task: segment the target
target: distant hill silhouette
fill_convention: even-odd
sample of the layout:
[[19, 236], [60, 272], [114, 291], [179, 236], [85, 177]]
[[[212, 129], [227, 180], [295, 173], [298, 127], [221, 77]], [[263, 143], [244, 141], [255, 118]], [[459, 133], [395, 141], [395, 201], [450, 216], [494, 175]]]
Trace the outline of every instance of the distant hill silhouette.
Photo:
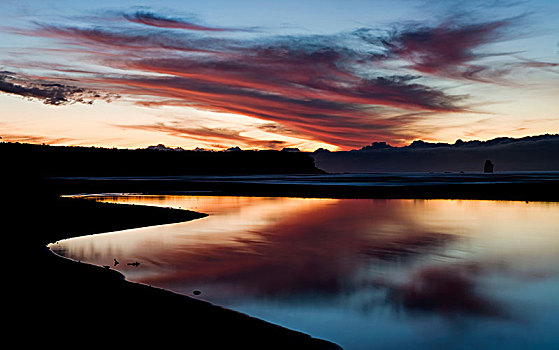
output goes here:
[[312, 154], [318, 167], [328, 172], [338, 173], [343, 172], [355, 173], [364, 172], [457, 172], [461, 171], [470, 172], [483, 172], [485, 161], [490, 160], [494, 166], [494, 171], [559, 171], [559, 134], [551, 135], [543, 135], [518, 138], [501, 137], [486, 141], [471, 141], [465, 142], [458, 139], [454, 144], [442, 143], [434, 143], [418, 140], [407, 146], [401, 147], [394, 147], [384, 142], [376, 142], [359, 150], [340, 152], [330, 152], [322, 149], [316, 151]]
[[215, 175], [238, 174], [315, 174], [323, 172], [315, 167], [313, 157], [304, 153], [272, 151], [206, 152], [197, 151], [172, 150], [157, 146], [153, 149], [141, 149], [137, 150], [55, 146], [15, 143], [0, 143], [0, 158], [4, 172], [50, 176], [157, 176], [180, 175], [195, 175], [210, 174]]

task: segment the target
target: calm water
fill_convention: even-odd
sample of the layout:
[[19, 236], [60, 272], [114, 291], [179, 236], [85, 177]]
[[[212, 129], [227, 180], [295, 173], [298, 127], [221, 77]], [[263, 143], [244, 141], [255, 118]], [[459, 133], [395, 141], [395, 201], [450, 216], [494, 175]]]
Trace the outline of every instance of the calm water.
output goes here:
[[545, 172], [499, 172], [488, 174], [477, 172], [455, 173], [415, 173], [411, 172], [389, 173], [351, 173], [306, 175], [231, 175], [213, 176], [209, 175], [175, 176], [152, 176], [144, 177], [140, 176], [128, 177], [64, 177], [65, 179], [126, 180], [137, 182], [168, 181], [234, 183], [283, 184], [317, 186], [315, 185], [344, 186], [394, 186], [456, 184], [501, 183], [545, 183], [559, 180], [559, 172], [555, 171]]
[[[49, 246], [55, 253], [74, 259], [101, 265], [113, 265], [113, 257], [121, 262], [115, 267], [129, 280], [157, 286], [192, 296], [192, 291], [201, 290], [199, 298], [340, 344], [346, 349], [395, 348], [485, 349], [496, 348], [558, 348], [559, 341], [559, 203], [489, 201], [322, 199], [191, 196], [116, 196], [95, 198], [101, 201], [132, 203], [189, 209], [210, 214], [205, 218], [183, 223], [128, 230], [60, 241]], [[137, 267], [126, 264], [136, 261], [141, 264]]]

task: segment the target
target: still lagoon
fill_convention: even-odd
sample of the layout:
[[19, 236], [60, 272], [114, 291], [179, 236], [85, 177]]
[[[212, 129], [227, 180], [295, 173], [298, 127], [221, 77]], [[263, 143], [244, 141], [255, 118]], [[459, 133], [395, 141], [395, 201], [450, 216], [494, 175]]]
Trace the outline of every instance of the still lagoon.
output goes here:
[[550, 349], [559, 347], [559, 203], [510, 201], [329, 199], [264, 197], [111, 195], [88, 197], [97, 201], [181, 208], [206, 213], [207, 217], [187, 222], [134, 229], [73, 238], [49, 244], [49, 248], [61, 256], [118, 270], [130, 281], [151, 285], [201, 299], [339, 344], [346, 349], [397, 348], [465, 349], [524, 348]]

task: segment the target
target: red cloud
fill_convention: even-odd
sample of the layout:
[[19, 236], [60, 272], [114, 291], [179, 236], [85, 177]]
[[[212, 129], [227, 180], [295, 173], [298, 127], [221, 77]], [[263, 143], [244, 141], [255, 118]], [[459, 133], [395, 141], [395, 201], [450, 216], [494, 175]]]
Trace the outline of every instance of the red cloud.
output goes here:
[[[44, 25], [35, 30], [23, 31], [18, 33], [58, 39], [73, 51], [83, 50], [89, 59], [108, 67], [131, 71], [135, 74], [84, 74], [79, 83], [93, 89], [101, 89], [124, 96], [133, 96], [139, 104], [185, 106], [219, 112], [241, 114], [280, 124], [303, 138], [323, 141], [345, 148], [358, 147], [376, 140], [410, 139], [418, 135], [408, 135], [411, 126], [429, 114], [466, 111], [465, 96], [450, 95], [440, 89], [430, 86], [419, 76], [380, 73], [374, 63], [402, 59], [412, 62], [410, 68], [423, 74], [483, 81], [482, 74], [488, 75], [489, 69], [476, 63], [480, 56], [474, 49], [503, 38], [502, 30], [510, 21], [503, 20], [477, 24], [444, 24], [434, 28], [414, 27], [399, 31], [386, 38], [370, 38], [366, 31], [347, 34], [358, 40], [359, 49], [345, 44], [335, 36], [310, 36], [256, 39], [240, 39], [208, 37], [190, 33], [184, 35], [156, 29], [139, 32]], [[125, 17], [130, 21], [140, 22], [149, 26], [192, 29], [198, 32], [219, 29], [200, 26], [143, 12]], [[376, 52], [370, 48], [375, 43]], [[501, 74], [495, 69], [492, 74]]]
[[428, 27], [417, 27], [411, 26], [395, 33], [383, 41], [388, 56], [403, 59], [411, 63], [409, 68], [422, 73], [456, 79], [465, 79], [483, 82], [502, 82], [500, 78], [507, 74], [512, 70], [522, 67], [527, 68], [549, 68], [550, 64], [534, 61], [529, 61], [524, 64], [505, 64], [494, 67], [484, 65], [478, 62], [484, 57], [506, 55], [502, 53], [480, 53], [476, 50], [488, 44], [505, 40], [509, 37], [513, 24], [517, 19], [507, 19], [481, 23], [470, 24], [446, 22], [434, 28]]

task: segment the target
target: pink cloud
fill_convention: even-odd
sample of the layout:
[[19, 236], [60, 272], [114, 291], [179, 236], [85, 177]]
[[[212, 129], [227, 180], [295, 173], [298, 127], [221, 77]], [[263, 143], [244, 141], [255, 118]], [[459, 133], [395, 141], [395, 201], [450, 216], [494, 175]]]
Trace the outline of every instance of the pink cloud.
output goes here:
[[[133, 97], [136, 102], [145, 106], [169, 105], [190, 107], [217, 112], [242, 114], [278, 124], [305, 139], [327, 142], [346, 149], [368, 144], [373, 140], [388, 141], [417, 138], [417, 129], [411, 127], [431, 114], [470, 111], [466, 96], [452, 95], [421, 78], [428, 76], [485, 81], [502, 74], [502, 69], [492, 69], [477, 62], [483, 56], [475, 50], [504, 38], [503, 29], [510, 25], [509, 20], [470, 24], [447, 22], [435, 27], [407, 27], [386, 37], [373, 37], [366, 31], [344, 34], [363, 47], [355, 47], [343, 43], [339, 36], [270, 37], [255, 39], [209, 37], [199, 34], [208, 31], [225, 31], [219, 28], [200, 26], [186, 21], [159, 16], [147, 11], [124, 16], [129, 21], [146, 24], [150, 31], [126, 31], [119, 28], [85, 28], [45, 25], [29, 30], [19, 30], [18, 33], [54, 39], [64, 45], [61, 49], [83, 54], [98, 65], [132, 72], [128, 74], [84, 73], [79, 81], [86, 89]], [[393, 74], [379, 71], [375, 63], [403, 60], [411, 64]], [[183, 35], [158, 29], [159, 27], [188, 29], [194, 32]], [[64, 66], [54, 71], [80, 74], [80, 69]], [[539, 62], [522, 62], [527, 67], [555, 67]], [[159, 125], [151, 125], [152, 130], [175, 132]], [[404, 68], [415, 70], [419, 75], [402, 74]], [[217, 139], [236, 141], [223, 133]], [[37, 79], [54, 80], [53, 75], [46, 75]], [[376, 52], [362, 48], [369, 48], [375, 42]], [[58, 76], [61, 85], [70, 82]], [[182, 136], [198, 134], [190, 130]]]

